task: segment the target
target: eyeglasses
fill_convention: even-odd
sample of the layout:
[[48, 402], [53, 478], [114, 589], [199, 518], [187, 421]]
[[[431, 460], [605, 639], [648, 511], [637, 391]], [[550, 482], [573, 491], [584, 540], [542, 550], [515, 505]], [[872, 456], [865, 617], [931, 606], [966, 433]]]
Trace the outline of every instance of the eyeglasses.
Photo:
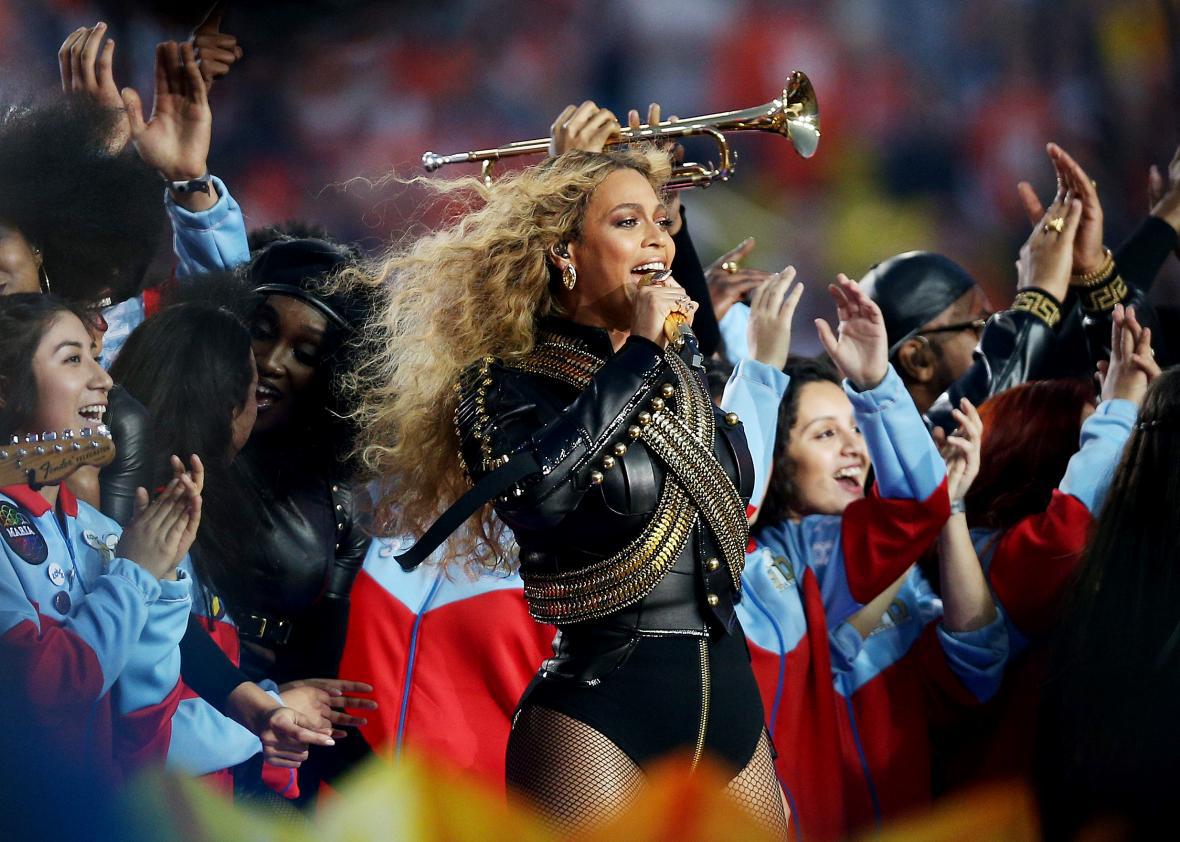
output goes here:
[[936, 334], [937, 333], [951, 333], [958, 332], [969, 329], [973, 330], [978, 338], [981, 337], [990, 316], [972, 320], [918, 331], [914, 334], [915, 336]]

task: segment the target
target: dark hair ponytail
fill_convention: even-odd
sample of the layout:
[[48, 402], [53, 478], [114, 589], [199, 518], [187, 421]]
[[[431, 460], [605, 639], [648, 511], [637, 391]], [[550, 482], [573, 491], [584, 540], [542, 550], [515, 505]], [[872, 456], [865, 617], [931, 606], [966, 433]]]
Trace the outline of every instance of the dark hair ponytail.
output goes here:
[[1180, 695], [1180, 532], [1175, 521], [1180, 510], [1180, 370], [1165, 371], [1150, 387], [1113, 479], [1055, 640], [1051, 677], [1041, 717], [1041, 744], [1038, 748], [1038, 775], [1050, 836], [1062, 835], [1098, 816], [1113, 815], [1147, 831], [1170, 818], [1174, 782], [1180, 779], [1180, 730], [1174, 710]]

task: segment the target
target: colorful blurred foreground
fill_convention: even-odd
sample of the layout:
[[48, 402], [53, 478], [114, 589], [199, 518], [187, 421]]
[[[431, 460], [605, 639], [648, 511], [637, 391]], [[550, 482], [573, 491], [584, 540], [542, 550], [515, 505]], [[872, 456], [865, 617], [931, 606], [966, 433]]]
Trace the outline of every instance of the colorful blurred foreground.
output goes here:
[[[150, 827], [152, 838], [229, 842], [361, 842], [366, 839], [465, 842], [505, 840], [537, 842], [560, 839], [524, 809], [504, 804], [502, 799], [461, 778], [436, 770], [416, 759], [394, 765], [377, 760], [354, 776], [337, 796], [325, 801], [313, 821], [277, 821], [275, 816], [233, 804], [198, 781], [163, 775], [143, 776], [127, 794], [135, 816]], [[647, 794], [632, 810], [598, 831], [577, 837], [580, 842], [615, 840], [694, 842], [710, 840], [770, 840], [769, 836], [722, 794], [725, 777], [712, 768], [701, 768], [688, 777], [679, 763], [654, 770]], [[999, 786], [946, 802], [937, 811], [864, 838], [892, 842], [932, 842], [936, 840], [1003, 840], [1007, 842], [1032, 842], [1039, 838], [1033, 798], [1019, 786]]]

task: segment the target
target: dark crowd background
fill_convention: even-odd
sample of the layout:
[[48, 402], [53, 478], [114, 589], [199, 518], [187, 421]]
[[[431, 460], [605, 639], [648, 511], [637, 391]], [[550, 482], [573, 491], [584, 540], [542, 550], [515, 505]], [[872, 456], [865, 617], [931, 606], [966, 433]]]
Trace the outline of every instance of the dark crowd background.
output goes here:
[[[230, 4], [221, 30], [237, 35], [245, 56], [213, 90], [214, 138], [211, 165], [241, 203], [251, 228], [295, 218], [315, 223], [370, 250], [434, 219], [422, 206], [423, 191], [382, 176], [414, 177], [423, 151], [450, 152], [543, 136], [564, 104], [590, 98], [621, 116], [654, 100], [681, 117], [746, 107], [772, 100], [793, 68], [807, 72], [820, 95], [823, 136], [816, 158], [803, 162], [781, 138], [754, 132], [732, 136], [740, 157], [733, 181], [685, 199], [698, 251], [707, 262], [750, 234], [760, 243], [746, 263], [774, 270], [792, 262], [809, 285], [803, 316], [827, 311], [826, 283], [839, 270], [858, 278], [871, 264], [900, 251], [923, 248], [951, 255], [981, 280], [995, 309], [1008, 304], [1016, 286], [1012, 259], [1029, 232], [1015, 184], [1029, 179], [1045, 197], [1054, 189], [1044, 143], [1051, 138], [1066, 148], [1097, 180], [1106, 212], [1107, 243], [1116, 246], [1147, 211], [1147, 166], [1166, 165], [1180, 136], [1180, 5], [1171, 0], [974, 0], [968, 3], [945, 0], [684, 0], [367, 2], [360, 0]], [[0, 90], [6, 103], [37, 97], [57, 86], [56, 51], [74, 28], [105, 19], [116, 42], [116, 80], [150, 97], [155, 43], [184, 37], [207, 9], [200, 3], [94, 3], [71, 0], [0, 0]], [[1171, 261], [1153, 294], [1157, 300], [1180, 304], [1180, 269]], [[449, 168], [444, 174], [475, 174], [475, 166]], [[697, 142], [688, 151], [701, 158], [712, 151]]]

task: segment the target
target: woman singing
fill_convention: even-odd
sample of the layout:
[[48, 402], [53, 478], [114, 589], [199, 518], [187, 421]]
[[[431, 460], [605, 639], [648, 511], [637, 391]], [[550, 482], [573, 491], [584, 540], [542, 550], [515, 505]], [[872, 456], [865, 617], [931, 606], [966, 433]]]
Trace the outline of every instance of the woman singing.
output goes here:
[[[473, 179], [438, 186], [439, 191], [478, 190], [485, 203], [450, 227], [391, 254], [353, 279], [390, 288], [390, 300], [371, 332], [382, 345], [362, 373], [366, 463], [389, 479], [378, 512], [387, 531], [420, 535], [444, 506], [493, 471], [530, 466], [496, 489], [495, 509], [483, 507], [477, 525], [447, 546], [444, 561], [469, 557], [489, 567], [504, 564], [503, 523], [511, 528], [529, 606], [534, 618], [559, 626], [554, 657], [546, 661], [520, 702], [507, 752], [508, 785], [539, 807], [554, 826], [568, 832], [596, 824], [617, 814], [640, 793], [651, 762], [675, 753], [693, 767], [706, 755], [733, 775], [726, 791], [765, 826], [784, 834], [787, 820], [757, 690], [734, 607], [748, 534], [744, 510], [755, 481], [743, 426], [737, 415], [712, 407], [691, 338], [679, 351], [665, 339], [665, 323], [674, 312], [690, 320], [696, 306], [671, 277], [644, 285], [647, 274], [664, 270], [674, 259], [667, 210], [658, 193], [669, 173], [668, 156], [654, 151], [596, 153], [573, 151], [484, 188]], [[858, 386], [875, 386], [887, 373], [881, 316], [849, 286], [841, 287], [842, 341], [824, 333]], [[749, 360], [734, 374], [782, 394], [771, 365]], [[799, 295], [777, 285], [784, 331]], [[778, 397], [771, 397], [766, 427], [772, 428]]]

